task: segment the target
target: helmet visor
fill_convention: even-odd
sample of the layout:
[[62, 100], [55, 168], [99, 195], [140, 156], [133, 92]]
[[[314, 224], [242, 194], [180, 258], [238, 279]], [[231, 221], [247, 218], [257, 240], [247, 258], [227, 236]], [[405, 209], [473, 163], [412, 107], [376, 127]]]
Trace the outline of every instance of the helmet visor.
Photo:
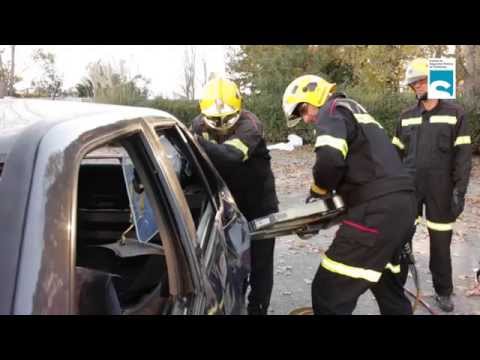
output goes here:
[[234, 125], [237, 121], [239, 117], [240, 113], [235, 113], [224, 116], [204, 116], [205, 121], [210, 127], [218, 129], [228, 129]]
[[303, 116], [307, 111], [307, 107], [308, 107], [307, 103], [303, 102], [298, 104], [297, 105], [291, 114], [287, 119], [287, 127], [293, 127], [295, 126], [302, 120]]
[[417, 75], [419, 76], [414, 76], [407, 79], [407, 85], [411, 85], [419, 81], [424, 79], [427, 80], [428, 78], [428, 76], [424, 75]]
[[295, 114], [292, 114], [287, 120], [287, 127], [292, 128], [290, 127], [295, 127], [302, 119], [303, 118]]

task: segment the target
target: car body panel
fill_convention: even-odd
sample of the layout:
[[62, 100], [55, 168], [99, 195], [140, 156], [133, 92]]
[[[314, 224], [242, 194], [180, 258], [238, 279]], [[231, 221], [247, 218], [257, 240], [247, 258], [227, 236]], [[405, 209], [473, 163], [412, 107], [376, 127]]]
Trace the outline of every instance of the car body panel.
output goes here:
[[[173, 170], [166, 159], [165, 149], [161, 146], [152, 128], [158, 126], [177, 127], [181, 133], [187, 129], [169, 113], [154, 109], [55, 101], [2, 99], [0, 103], [0, 122], [0, 152], [6, 160], [0, 182], [0, 197], [12, 200], [0, 202], [0, 226], [3, 230], [0, 245], [0, 279], [3, 289], [0, 295], [0, 314], [69, 314], [73, 312], [76, 221], [78, 174], [79, 163], [86, 154], [101, 145], [128, 134], [139, 133], [144, 141], [146, 151], [153, 160], [168, 195], [168, 203], [175, 217], [177, 235], [190, 272], [191, 290], [171, 288], [171, 294], [175, 299], [172, 314], [222, 313], [220, 304], [227, 304], [225, 313], [242, 313], [244, 306], [244, 291], [238, 291], [248, 273], [249, 235], [246, 221], [236, 207], [232, 205], [236, 219], [224, 229], [223, 208], [214, 208], [215, 220], [211, 252], [203, 252], [192, 219]], [[198, 145], [194, 143], [204, 162], [213, 166]], [[221, 187], [228, 191], [220, 178]], [[207, 263], [214, 264], [208, 269]], [[10, 125], [7, 132], [5, 124]]]

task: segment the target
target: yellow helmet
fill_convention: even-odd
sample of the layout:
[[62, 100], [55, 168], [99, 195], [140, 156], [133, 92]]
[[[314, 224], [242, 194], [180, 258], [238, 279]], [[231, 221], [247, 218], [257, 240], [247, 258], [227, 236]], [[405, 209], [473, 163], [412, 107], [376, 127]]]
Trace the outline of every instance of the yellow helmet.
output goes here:
[[417, 58], [412, 60], [408, 66], [406, 71], [405, 80], [408, 86], [415, 82], [424, 78], [428, 78], [428, 73], [429, 63], [427, 59], [423, 58]]
[[200, 102], [201, 113], [203, 114], [206, 125], [217, 131], [225, 132], [235, 125], [239, 118], [241, 109], [242, 99], [238, 87], [230, 80], [219, 77], [211, 80], [204, 87]]
[[290, 127], [297, 125], [301, 118], [295, 111], [298, 104], [303, 103], [308, 103], [319, 108], [324, 105], [329, 95], [336, 89], [336, 83], [330, 83], [318, 76], [312, 75], [303, 75], [292, 81], [287, 87], [284, 93], [283, 98], [282, 105], [284, 113], [287, 119], [287, 126]]

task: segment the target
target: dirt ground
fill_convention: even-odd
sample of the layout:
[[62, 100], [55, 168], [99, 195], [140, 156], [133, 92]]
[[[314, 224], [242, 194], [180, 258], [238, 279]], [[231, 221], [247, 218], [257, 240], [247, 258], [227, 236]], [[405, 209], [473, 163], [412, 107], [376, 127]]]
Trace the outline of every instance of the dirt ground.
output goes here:
[[[282, 237], [277, 239], [275, 251], [275, 281], [269, 313], [278, 315], [285, 314], [298, 307], [311, 306], [310, 287], [320, 260], [320, 249], [327, 249], [337, 228], [335, 227], [322, 232], [309, 240], [302, 240], [295, 236]], [[451, 250], [453, 270], [455, 311], [451, 314], [471, 314], [480, 315], [480, 296], [467, 297], [466, 292], [474, 286], [474, 270], [480, 266], [480, 157], [474, 157], [470, 183], [467, 194], [465, 210], [454, 225], [454, 233]], [[314, 154], [311, 146], [304, 146], [290, 151], [271, 150], [273, 170], [276, 178], [276, 184], [280, 202], [280, 209], [303, 205], [311, 182], [311, 170], [314, 160]], [[414, 252], [421, 281], [421, 288], [424, 300], [439, 314], [445, 314], [435, 304], [433, 297], [434, 291], [428, 266], [429, 256], [429, 241], [427, 229], [424, 225], [419, 225], [413, 243]], [[379, 314], [378, 308], [371, 292], [368, 291], [360, 297], [354, 314], [370, 315]], [[420, 306], [414, 314], [427, 315], [430, 313]], [[406, 285], [410, 290], [415, 291], [411, 276]]]

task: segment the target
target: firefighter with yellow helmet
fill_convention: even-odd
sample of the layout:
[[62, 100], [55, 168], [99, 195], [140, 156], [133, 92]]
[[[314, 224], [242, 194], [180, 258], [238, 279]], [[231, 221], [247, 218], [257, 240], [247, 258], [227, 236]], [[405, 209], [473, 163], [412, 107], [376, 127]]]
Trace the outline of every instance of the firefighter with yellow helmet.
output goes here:
[[[240, 210], [249, 221], [278, 211], [278, 201], [276, 193], [274, 177], [271, 167], [271, 158], [263, 134], [263, 125], [257, 117], [251, 112], [242, 108], [242, 98], [236, 84], [229, 80], [221, 77], [216, 77], [208, 82], [204, 87], [200, 102], [201, 113], [192, 121], [192, 130], [200, 143], [227, 184]], [[248, 297], [248, 314], [257, 315], [266, 315], [268, 310], [273, 286], [273, 264], [275, 238], [252, 242], [251, 248], [251, 273], [249, 279], [250, 291]]]
[[316, 160], [313, 169], [313, 181], [307, 201], [335, 192], [343, 197], [348, 209], [331, 245], [325, 254], [312, 283], [312, 306], [315, 314], [352, 314], [359, 296], [369, 289], [373, 292], [382, 314], [412, 314], [412, 305], [404, 293], [402, 281], [399, 277], [401, 251], [407, 234], [415, 217], [414, 190], [412, 179], [403, 169], [401, 162], [384, 129], [360, 104], [341, 93], [335, 92], [335, 85], [318, 76], [304, 75], [291, 82], [283, 94], [283, 109], [289, 126], [294, 126], [301, 120], [315, 126], [316, 132], [315, 150]]
[[[417, 100], [416, 104], [401, 113], [392, 143], [396, 146], [405, 167], [415, 179], [418, 218], [422, 216], [424, 204], [426, 212], [426, 223], [430, 237], [430, 269], [436, 294], [435, 298], [440, 308], [447, 312], [453, 311], [454, 305], [451, 296], [453, 291], [452, 272], [450, 249], [453, 225], [456, 219], [463, 211], [471, 166], [471, 140], [467, 122], [463, 108], [454, 102], [428, 98], [428, 59], [418, 58], [410, 62], [406, 70], [405, 81], [414, 92]], [[411, 242], [415, 232], [415, 225], [407, 238]]]

